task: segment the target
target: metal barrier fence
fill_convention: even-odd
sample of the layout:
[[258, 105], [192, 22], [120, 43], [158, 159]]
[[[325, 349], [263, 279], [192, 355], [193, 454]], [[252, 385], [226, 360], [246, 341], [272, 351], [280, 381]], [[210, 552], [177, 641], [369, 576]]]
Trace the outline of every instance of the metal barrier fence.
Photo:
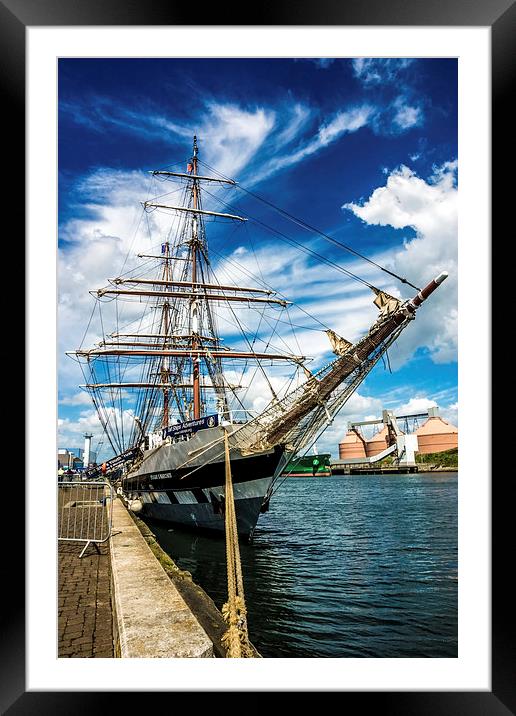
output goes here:
[[58, 482], [58, 541], [86, 542], [80, 556], [81, 558], [90, 544], [94, 544], [98, 552], [98, 544], [105, 542], [111, 536], [112, 520], [113, 488], [107, 481], [63, 481]]

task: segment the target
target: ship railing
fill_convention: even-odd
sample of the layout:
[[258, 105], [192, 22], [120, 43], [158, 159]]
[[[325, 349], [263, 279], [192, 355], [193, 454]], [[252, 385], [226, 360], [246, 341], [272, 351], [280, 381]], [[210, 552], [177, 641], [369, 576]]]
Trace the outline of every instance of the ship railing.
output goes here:
[[95, 549], [100, 553], [99, 545], [107, 541], [111, 537], [112, 524], [113, 488], [107, 480], [74, 481], [58, 481], [58, 541], [85, 543], [79, 557], [83, 556], [90, 545], [94, 545]]

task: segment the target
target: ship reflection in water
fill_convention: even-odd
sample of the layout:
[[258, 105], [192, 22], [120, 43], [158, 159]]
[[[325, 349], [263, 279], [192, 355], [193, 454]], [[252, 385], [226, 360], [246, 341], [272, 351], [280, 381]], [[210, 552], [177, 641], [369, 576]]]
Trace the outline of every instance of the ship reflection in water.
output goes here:
[[[457, 474], [438, 475], [409, 475], [332, 477], [321, 480], [298, 478], [287, 479], [271, 500], [271, 510], [260, 519], [253, 543], [240, 545], [251, 639], [264, 657], [457, 657]], [[150, 525], [161, 545], [183, 569], [188, 570], [220, 607], [226, 599], [226, 571], [224, 539], [182, 532], [154, 522]]]

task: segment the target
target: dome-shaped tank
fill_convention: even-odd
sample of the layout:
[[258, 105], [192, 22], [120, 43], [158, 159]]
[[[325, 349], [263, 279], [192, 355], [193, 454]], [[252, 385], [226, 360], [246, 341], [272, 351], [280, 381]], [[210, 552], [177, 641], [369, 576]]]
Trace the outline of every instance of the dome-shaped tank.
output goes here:
[[450, 423], [438, 416], [428, 418], [428, 419], [415, 433], [418, 439], [418, 453], [425, 454], [445, 451], [458, 447], [458, 429]]
[[341, 460], [361, 458], [366, 458], [365, 441], [356, 430], [349, 429], [343, 440], [339, 445], [339, 457]]
[[388, 439], [388, 429], [386, 425], [384, 425], [381, 430], [374, 434], [371, 439], [366, 442], [366, 453], [367, 457], [371, 457], [376, 455], [384, 450], [389, 446]]

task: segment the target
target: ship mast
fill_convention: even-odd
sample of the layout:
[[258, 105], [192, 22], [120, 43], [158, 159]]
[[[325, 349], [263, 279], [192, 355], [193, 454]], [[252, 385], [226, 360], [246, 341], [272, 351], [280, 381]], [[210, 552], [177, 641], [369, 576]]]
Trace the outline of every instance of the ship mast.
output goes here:
[[[141, 427], [130, 437], [133, 441], [156, 420], [155, 407], [159, 406], [158, 426], [163, 429], [169, 425], [175, 405], [181, 420], [200, 419], [207, 408], [203, 401], [211, 402], [205, 391], [213, 391], [218, 413], [230, 419], [228, 391], [233, 393], [244, 386], [230, 384], [224, 375], [223, 366], [226, 360], [257, 361], [262, 371], [261, 360], [273, 363], [287, 361], [298, 366], [307, 358], [273, 350], [269, 339], [264, 351], [257, 351], [237, 321], [249, 349], [223, 346], [217, 332], [216, 315], [213, 305], [240, 305], [259, 308], [263, 312], [269, 305], [284, 309], [290, 302], [276, 296], [275, 291], [259, 286], [240, 286], [218, 281], [210, 265], [204, 226], [205, 220], [218, 218], [235, 222], [246, 222], [246, 217], [204, 209], [202, 202], [201, 183], [211, 182], [235, 186], [235, 180], [199, 174], [198, 145], [194, 135], [192, 154], [186, 173], [162, 170], [150, 172], [155, 175], [187, 181], [183, 205], [160, 204], [153, 200], [142, 202], [144, 211], [167, 210], [183, 216], [174, 240], [169, 233], [161, 244], [161, 254], [139, 253], [140, 258], [161, 260], [156, 276], [127, 274], [108, 279], [109, 285], [91, 292], [96, 299], [145, 302], [158, 310], [157, 319], [149, 333], [145, 330], [124, 332], [117, 330], [107, 334], [94, 348], [86, 349], [80, 348], [70, 353], [86, 364], [89, 375], [85, 387], [90, 393], [114, 450], [120, 452], [126, 445], [117, 413], [112, 405], [122, 414], [122, 391], [137, 391], [137, 408]], [[132, 377], [132, 366], [143, 365], [140, 380]], [[158, 306], [153, 306], [148, 299], [155, 299]], [[180, 247], [186, 248], [184, 255], [180, 255]]]
[[[164, 337], [164, 348], [169, 340], [170, 324], [170, 305], [167, 299], [165, 300], [162, 307], [162, 330]], [[163, 393], [162, 427], [167, 427], [169, 422], [169, 387], [164, 387]], [[163, 272], [163, 281], [171, 281], [170, 270], [170, 247], [168, 239], [165, 243], [165, 256]], [[169, 363], [170, 359], [167, 355], [163, 357], [161, 372], [160, 372], [162, 383], [167, 384], [170, 380], [170, 367]]]
[[[196, 355], [193, 359], [192, 381], [193, 383], [193, 419], [199, 419], [201, 415], [199, 369], [200, 357]], [[197, 284], [197, 272], [198, 250], [199, 243], [198, 234], [198, 220], [196, 215], [194, 214], [191, 221], [192, 230], [191, 249], [192, 283]], [[192, 348], [194, 352], [199, 347], [198, 304], [197, 298], [193, 297], [191, 301]], [[198, 209], [198, 180], [195, 178], [197, 174], [197, 158], [198, 152], [197, 139], [194, 134], [193, 143], [192, 173], [194, 177], [192, 189], [193, 207], [195, 211]]]
[[[274, 292], [254, 287], [231, 286], [208, 282], [203, 266], [209, 266], [204, 230], [204, 218], [218, 217], [243, 222], [245, 218], [231, 214], [205, 210], [201, 201], [201, 183], [205, 181], [236, 185], [234, 180], [199, 175], [197, 138], [194, 134], [191, 160], [188, 162], [187, 173], [157, 170], [153, 174], [187, 179], [190, 200], [187, 206], [171, 206], [145, 201], [144, 208], [168, 209], [184, 213], [186, 224], [185, 243], [189, 248], [182, 280], [174, 280], [171, 274], [168, 241], [166, 245], [165, 265], [161, 281], [138, 279], [116, 279], [115, 284], [140, 284], [136, 290], [120, 288], [114, 291], [105, 288], [100, 295], [108, 294], [150, 296], [159, 294], [164, 299], [186, 298], [188, 305], [188, 334], [185, 345], [177, 345], [177, 336], [169, 335], [175, 345], [163, 344], [161, 378], [163, 394], [162, 428], [169, 422], [169, 397], [171, 378], [169, 359], [189, 358], [191, 363], [191, 401], [185, 407], [187, 416], [196, 420], [202, 417], [203, 409], [202, 391], [210, 386], [201, 381], [201, 367], [205, 366], [216, 394], [220, 413], [229, 417], [229, 408], [226, 392], [228, 385], [223, 377], [222, 359], [244, 357], [278, 360], [294, 358], [271, 353], [250, 353], [220, 349], [212, 314], [211, 301], [242, 302], [249, 304], [274, 304], [285, 307], [289, 302], [273, 297]], [[170, 333], [170, 305], [166, 299], [163, 305], [162, 332], [165, 336]], [[139, 342], [134, 344], [124, 344], [133, 348], [157, 347]], [[171, 348], [186, 349], [183, 353], [169, 350]], [[150, 290], [145, 288], [145, 284], [155, 284]], [[176, 377], [180, 378], [183, 371], [181, 366]], [[125, 345], [119, 341], [118, 348]], [[206, 343], [214, 345], [208, 349]], [[299, 361], [301, 357], [294, 357], [295, 361]], [[255, 294], [265, 294], [264, 298]]]

